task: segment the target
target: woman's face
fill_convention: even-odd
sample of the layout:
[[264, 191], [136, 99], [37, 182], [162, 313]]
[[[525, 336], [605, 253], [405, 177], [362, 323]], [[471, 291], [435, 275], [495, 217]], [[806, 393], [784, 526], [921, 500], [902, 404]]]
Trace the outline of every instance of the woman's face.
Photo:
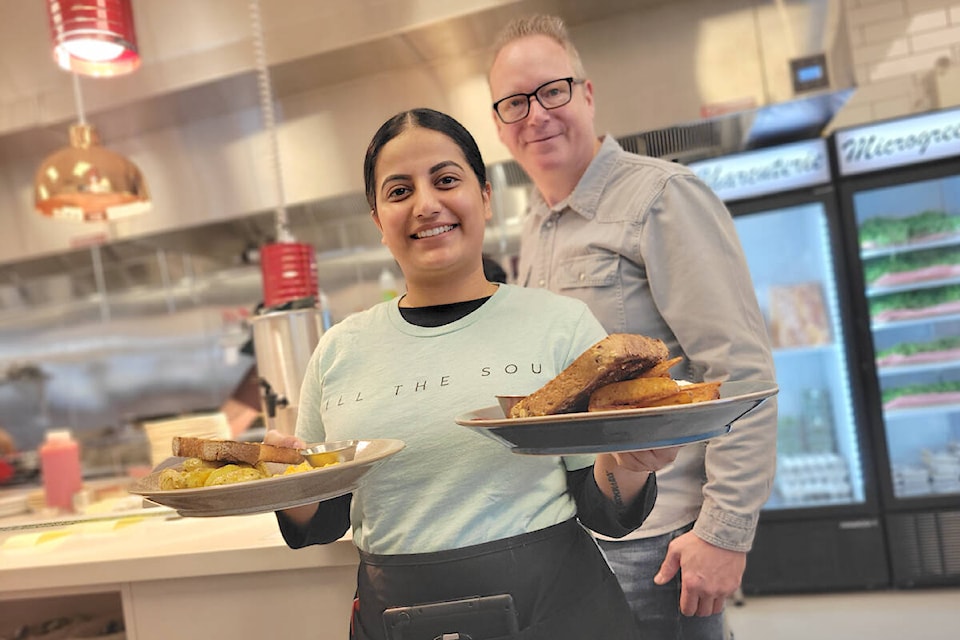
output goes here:
[[458, 145], [446, 135], [431, 129], [414, 127], [404, 131], [382, 148], [375, 165], [376, 201], [373, 217], [382, 234], [382, 243], [388, 247], [400, 266], [409, 285], [443, 278], [448, 285], [457, 285], [457, 275], [465, 278], [480, 268], [485, 224], [492, 216], [489, 184], [481, 185]]

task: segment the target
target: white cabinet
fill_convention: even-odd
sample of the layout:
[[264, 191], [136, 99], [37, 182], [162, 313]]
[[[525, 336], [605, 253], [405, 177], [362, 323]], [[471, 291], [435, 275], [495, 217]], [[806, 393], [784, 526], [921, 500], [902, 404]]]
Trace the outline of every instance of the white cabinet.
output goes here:
[[351, 540], [343, 539], [332, 544], [291, 551], [282, 541], [273, 514], [208, 519], [125, 518], [127, 523], [114, 529], [100, 527], [96, 532], [73, 525], [53, 530], [60, 535], [44, 540], [34, 532], [0, 530], [0, 632], [62, 616], [92, 615], [122, 619], [126, 631], [116, 637], [131, 640], [168, 640], [172, 637], [250, 639], [304, 637], [308, 623], [314, 637], [347, 638], [358, 558]]

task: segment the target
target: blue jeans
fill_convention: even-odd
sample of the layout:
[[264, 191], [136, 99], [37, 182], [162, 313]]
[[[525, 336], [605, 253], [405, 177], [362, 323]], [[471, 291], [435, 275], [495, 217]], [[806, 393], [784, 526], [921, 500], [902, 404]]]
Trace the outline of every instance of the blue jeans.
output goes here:
[[669, 543], [675, 538], [691, 530], [691, 524], [673, 532], [656, 537], [612, 542], [603, 540], [598, 541], [627, 598], [642, 636], [646, 640], [725, 640], [723, 613], [706, 617], [685, 616], [680, 613], [679, 602], [681, 587], [680, 572], [666, 585], [656, 585], [653, 579], [665, 557]]

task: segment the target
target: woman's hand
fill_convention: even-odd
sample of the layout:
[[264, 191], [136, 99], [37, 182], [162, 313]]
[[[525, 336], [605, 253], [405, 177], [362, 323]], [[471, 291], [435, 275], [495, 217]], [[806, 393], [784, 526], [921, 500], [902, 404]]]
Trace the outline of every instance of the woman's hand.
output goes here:
[[629, 471], [651, 473], [661, 469], [674, 461], [680, 450], [680, 446], [660, 449], [620, 452], [598, 455], [598, 461], [601, 456], [610, 456], [613, 460], [613, 466]]
[[674, 461], [681, 447], [671, 447], [662, 449], [598, 454], [594, 466], [594, 477], [598, 487], [602, 493], [612, 500], [621, 508], [631, 503], [643, 489], [647, 482], [649, 474], [661, 469]]
[[269, 430], [264, 434], [263, 443], [266, 444], [281, 447], [299, 449], [305, 448], [305, 443], [299, 438], [293, 435], [287, 435], [275, 430]]
[[[275, 430], [269, 430], [264, 434], [263, 443], [266, 444], [281, 447], [299, 449], [305, 448], [305, 443], [299, 438], [293, 435], [287, 435]], [[293, 507], [281, 510], [290, 520], [300, 525], [304, 525], [309, 522], [318, 509], [318, 503], [313, 503], [297, 507]]]

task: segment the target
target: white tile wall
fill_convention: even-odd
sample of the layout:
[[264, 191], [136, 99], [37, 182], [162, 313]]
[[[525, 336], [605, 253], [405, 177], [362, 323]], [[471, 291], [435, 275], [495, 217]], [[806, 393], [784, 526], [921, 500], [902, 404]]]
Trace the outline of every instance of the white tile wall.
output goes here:
[[957, 2], [944, 2], [944, 0], [906, 0], [907, 9], [908, 13], [912, 14], [923, 13], [921, 12], [937, 9], [942, 9], [946, 6], [949, 7], [950, 5], [957, 6]]
[[858, 65], [867, 65], [879, 63], [889, 58], [900, 58], [910, 53], [910, 43], [907, 37], [900, 37], [878, 44], [866, 45], [854, 48], [852, 52], [854, 63]]
[[942, 67], [960, 66], [960, 3], [956, 0], [843, 0], [848, 32], [858, 89], [844, 111], [842, 123], [834, 123], [834, 127], [852, 125], [867, 121], [900, 116], [937, 107], [954, 106], [956, 98], [946, 92], [930, 90], [937, 85], [935, 74], [942, 73]]
[[871, 112], [874, 120], [880, 120], [897, 117], [903, 114], [916, 111], [915, 107], [916, 101], [908, 95], [904, 95], [891, 99], [877, 102], [873, 104]]
[[956, 65], [936, 73], [935, 80], [941, 103], [956, 104], [960, 104], [960, 65]]
[[865, 44], [871, 44], [882, 43], [894, 38], [903, 37], [908, 31], [910, 23], [910, 19], [906, 17], [900, 17], [895, 19], [863, 25], [851, 25], [851, 28], [858, 28], [862, 31]]
[[[949, 24], [948, 19], [948, 13], [945, 7], [935, 8], [931, 7], [915, 13], [910, 13], [910, 32], [913, 33], [933, 29], [944, 28]], [[928, 2], [933, 0], [927, 0]]]
[[935, 48], [948, 49], [954, 44], [960, 42], [960, 24], [952, 27], [940, 29], [911, 36], [910, 39], [913, 51], [922, 51]]
[[949, 49], [944, 48], [898, 58], [892, 57], [870, 66], [868, 80], [872, 82], [902, 75], [909, 75], [913, 73], [922, 73], [932, 71], [938, 59], [944, 56], [949, 56]]
[[854, 3], [848, 2], [847, 18], [851, 26], [858, 26], [893, 20], [906, 16], [906, 7], [903, 0], [878, 0], [874, 2], [864, 2]]

